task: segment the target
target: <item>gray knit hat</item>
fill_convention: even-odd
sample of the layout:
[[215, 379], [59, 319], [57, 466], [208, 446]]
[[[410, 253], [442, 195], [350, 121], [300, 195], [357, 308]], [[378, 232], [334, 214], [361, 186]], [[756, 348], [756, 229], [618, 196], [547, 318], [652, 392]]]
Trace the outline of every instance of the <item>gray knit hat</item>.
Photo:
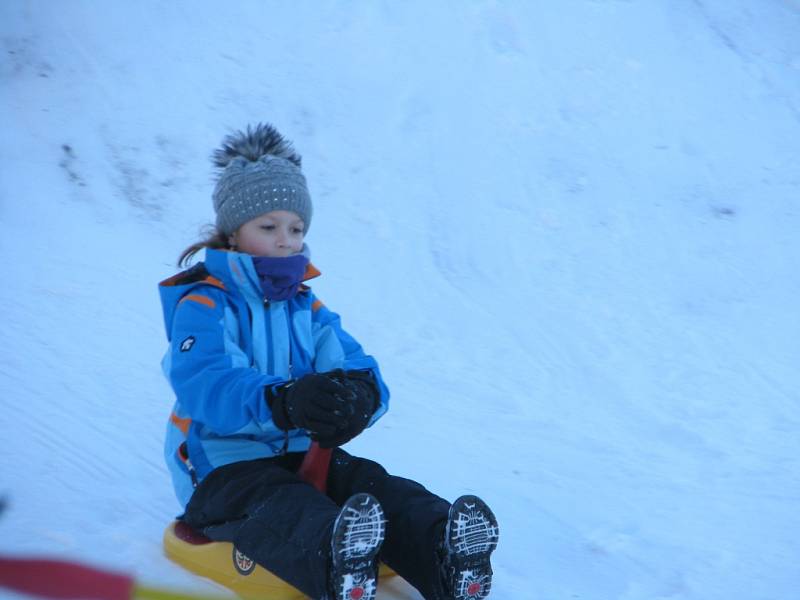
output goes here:
[[295, 152], [290, 142], [286, 140], [270, 124], [258, 124], [253, 128], [248, 126], [245, 132], [239, 131], [226, 137], [221, 148], [216, 150], [212, 156], [213, 163], [221, 171], [212, 196], [218, 230], [224, 234], [234, 233], [242, 224], [263, 214], [276, 210], [292, 211], [301, 217], [304, 223], [304, 234], [308, 231], [312, 215], [312, 205], [305, 178], [301, 170], [301, 156]]

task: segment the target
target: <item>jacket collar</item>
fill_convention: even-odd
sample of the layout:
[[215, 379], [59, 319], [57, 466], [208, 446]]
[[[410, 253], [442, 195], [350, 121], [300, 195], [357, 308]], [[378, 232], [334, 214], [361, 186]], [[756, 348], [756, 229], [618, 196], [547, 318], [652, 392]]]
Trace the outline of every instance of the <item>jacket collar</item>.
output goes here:
[[[220, 281], [225, 289], [238, 289], [246, 296], [254, 294], [261, 296], [261, 290], [257, 274], [250, 255], [229, 250], [207, 248], [205, 258], [205, 268], [212, 277]], [[321, 275], [321, 273], [313, 264], [309, 262], [303, 277], [303, 283]], [[310, 288], [303, 284], [299, 290], [304, 291]], [[304, 252], [308, 248], [304, 246]]]

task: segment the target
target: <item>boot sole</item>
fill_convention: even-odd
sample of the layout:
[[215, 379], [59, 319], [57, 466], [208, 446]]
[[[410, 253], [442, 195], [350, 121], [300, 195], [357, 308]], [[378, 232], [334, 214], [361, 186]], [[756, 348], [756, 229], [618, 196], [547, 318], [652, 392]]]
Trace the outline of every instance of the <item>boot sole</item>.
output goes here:
[[496, 518], [491, 510], [481, 499], [475, 496], [467, 495], [459, 498], [454, 502], [450, 510], [445, 532], [447, 549], [451, 569], [450, 582], [454, 600], [481, 600], [490, 594], [492, 580], [490, 557], [497, 545], [499, 537], [499, 528]]
[[332, 584], [335, 600], [374, 600], [377, 589], [377, 557], [385, 536], [385, 520], [383, 511], [378, 501], [372, 495], [363, 493], [354, 495], [345, 502], [334, 524], [331, 546], [332, 550]]

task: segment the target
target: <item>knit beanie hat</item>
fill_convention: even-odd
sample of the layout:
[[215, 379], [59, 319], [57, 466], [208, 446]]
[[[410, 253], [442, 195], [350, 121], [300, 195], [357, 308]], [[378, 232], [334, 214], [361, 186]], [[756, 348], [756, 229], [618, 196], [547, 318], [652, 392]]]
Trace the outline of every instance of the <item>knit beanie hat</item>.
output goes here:
[[304, 223], [304, 234], [308, 231], [312, 214], [312, 205], [305, 178], [301, 171], [301, 156], [295, 152], [291, 144], [271, 125], [260, 123], [253, 128], [249, 125], [245, 131], [239, 131], [225, 138], [221, 147], [212, 154], [212, 161], [219, 170], [219, 176], [212, 196], [218, 230], [224, 234], [232, 234], [244, 223], [263, 214], [277, 210], [285, 210], [293, 212], [300, 216]]

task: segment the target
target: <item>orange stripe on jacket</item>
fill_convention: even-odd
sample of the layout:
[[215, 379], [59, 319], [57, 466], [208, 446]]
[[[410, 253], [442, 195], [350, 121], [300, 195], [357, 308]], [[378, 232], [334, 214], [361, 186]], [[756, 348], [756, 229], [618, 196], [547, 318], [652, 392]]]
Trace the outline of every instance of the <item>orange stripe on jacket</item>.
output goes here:
[[162, 281], [159, 285], [170, 287], [168, 286], [183, 285], [189, 283], [200, 282], [212, 285], [221, 289], [225, 289], [224, 283], [217, 278], [210, 275], [207, 275], [201, 279], [192, 276], [192, 270], [190, 269], [178, 273]]
[[179, 304], [184, 302], [188, 300], [200, 303], [211, 308], [215, 308], [216, 305], [213, 299], [209, 298], [209, 297], [197, 294], [190, 294], [185, 296], [180, 300]]
[[203, 280], [204, 283], [207, 283], [215, 286], [221, 289], [225, 289], [225, 287], [222, 281], [210, 275]]
[[189, 418], [180, 418], [173, 412], [170, 416], [170, 420], [184, 435], [188, 435], [189, 428], [192, 420]]
[[312, 264], [308, 262], [306, 269], [304, 273], [303, 280], [304, 281], [320, 276], [321, 272]]
[[324, 305], [321, 300], [317, 299], [312, 303], [312, 304], [311, 308], [313, 312], [317, 311], [324, 306]]

